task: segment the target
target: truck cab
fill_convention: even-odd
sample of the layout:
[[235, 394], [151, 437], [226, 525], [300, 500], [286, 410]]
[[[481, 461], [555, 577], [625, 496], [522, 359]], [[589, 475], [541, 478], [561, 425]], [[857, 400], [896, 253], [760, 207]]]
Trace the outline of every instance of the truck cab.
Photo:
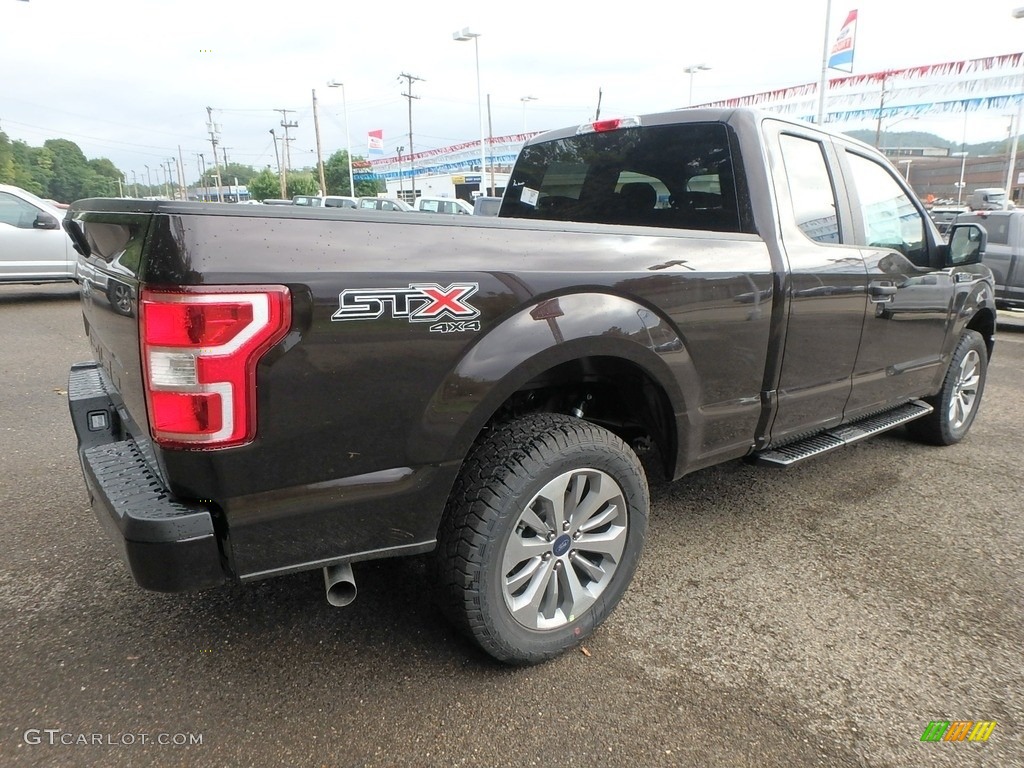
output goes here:
[[970, 209], [975, 211], [982, 210], [1006, 210], [1009, 206], [1007, 195], [1005, 190], [1001, 188], [983, 188], [972, 191], [968, 198], [968, 205]]
[[970, 223], [982, 226], [987, 231], [987, 246], [983, 261], [992, 271], [995, 282], [995, 299], [997, 308], [1024, 309], [1024, 210], [1010, 210], [994, 211], [980, 210], [959, 216], [956, 223]]

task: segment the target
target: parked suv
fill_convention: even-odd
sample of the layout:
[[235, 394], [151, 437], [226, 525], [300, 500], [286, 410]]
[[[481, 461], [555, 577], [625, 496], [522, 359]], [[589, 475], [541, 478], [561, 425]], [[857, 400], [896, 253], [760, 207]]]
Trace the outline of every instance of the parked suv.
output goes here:
[[76, 257], [70, 238], [60, 226], [65, 211], [19, 187], [0, 184], [0, 282], [40, 283], [75, 279]]
[[987, 248], [983, 257], [984, 264], [990, 268], [995, 278], [995, 295], [997, 308], [1024, 308], [1024, 210], [1009, 210], [1005, 211], [979, 211], [958, 216], [956, 224], [967, 223], [980, 224], [988, 233]]
[[464, 200], [457, 198], [444, 198], [422, 197], [416, 201], [415, 207], [417, 211], [435, 213], [469, 215], [473, 214], [473, 208]]

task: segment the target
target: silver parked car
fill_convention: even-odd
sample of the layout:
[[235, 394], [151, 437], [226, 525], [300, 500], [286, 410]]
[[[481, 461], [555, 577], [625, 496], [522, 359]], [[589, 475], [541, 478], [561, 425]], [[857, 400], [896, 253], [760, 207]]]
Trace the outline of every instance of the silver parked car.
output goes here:
[[64, 212], [50, 203], [18, 187], [0, 184], [0, 282], [42, 283], [74, 279], [77, 259], [71, 240], [61, 227]]

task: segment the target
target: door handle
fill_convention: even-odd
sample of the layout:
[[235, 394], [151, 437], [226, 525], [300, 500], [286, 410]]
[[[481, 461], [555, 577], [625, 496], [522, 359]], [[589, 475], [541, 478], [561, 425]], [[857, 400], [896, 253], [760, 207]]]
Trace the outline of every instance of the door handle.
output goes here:
[[894, 296], [897, 292], [897, 286], [890, 282], [871, 282], [868, 286], [868, 292], [873, 302], [887, 302], [892, 301]]

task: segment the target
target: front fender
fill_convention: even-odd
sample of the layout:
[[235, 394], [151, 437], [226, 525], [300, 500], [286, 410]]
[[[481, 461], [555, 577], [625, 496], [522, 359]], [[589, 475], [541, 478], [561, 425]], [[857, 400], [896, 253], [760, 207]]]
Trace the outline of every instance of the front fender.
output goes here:
[[579, 293], [533, 302], [489, 329], [466, 353], [432, 395], [423, 412], [422, 422], [413, 435], [412, 455], [423, 455], [444, 445], [443, 456], [449, 460], [463, 457], [481, 430], [509, 397], [540, 375], [564, 363], [585, 358], [611, 358], [631, 362], [661, 388], [676, 419], [678, 432], [686, 418], [687, 404], [700, 402], [698, 380], [692, 359], [676, 327], [656, 310], [624, 297], [603, 293]]
[[985, 338], [990, 357], [993, 349], [996, 320], [996, 311], [994, 279], [990, 270], [983, 265], [972, 265], [972, 272], [961, 272], [956, 274], [968, 274], [973, 278], [959, 283], [963, 288], [959, 295], [955, 312], [950, 354], [955, 347], [961, 335], [966, 328], [971, 328], [980, 332]]

